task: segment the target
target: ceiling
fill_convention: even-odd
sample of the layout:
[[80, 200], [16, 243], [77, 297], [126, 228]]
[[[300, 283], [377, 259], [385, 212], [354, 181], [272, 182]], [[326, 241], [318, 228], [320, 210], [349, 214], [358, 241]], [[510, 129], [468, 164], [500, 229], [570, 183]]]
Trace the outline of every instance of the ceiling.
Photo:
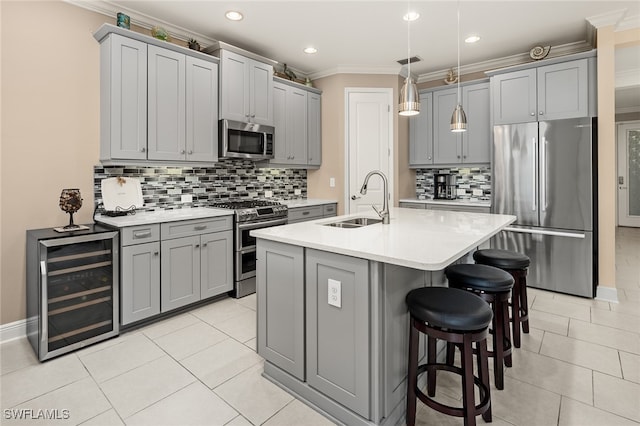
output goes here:
[[[130, 15], [133, 25], [143, 20], [146, 25], [160, 24], [177, 37], [195, 37], [204, 48], [215, 40], [220, 40], [288, 65], [300, 74], [315, 78], [341, 72], [400, 73], [400, 65], [395, 61], [407, 58], [407, 22], [401, 18], [409, 8], [420, 13], [420, 18], [410, 24], [411, 56], [417, 55], [423, 60], [411, 65], [411, 73], [422, 81], [442, 75], [450, 68], [456, 66], [457, 43], [456, 18], [457, 1], [410, 1], [381, 0], [337, 1], [327, 0], [277, 1], [261, 0], [257, 1], [115, 0], [108, 1], [66, 0], [75, 3], [102, 3], [104, 12], [122, 11]], [[474, 71], [471, 64], [485, 63], [480, 69], [498, 68], [496, 58], [513, 57], [512, 62], [528, 60], [528, 51], [535, 46], [552, 46], [550, 57], [563, 51], [588, 48], [587, 41], [593, 28], [587, 19], [616, 22], [616, 29], [640, 28], [640, 1], [577, 1], [469, 0], [460, 2], [460, 34], [462, 39], [471, 34], [478, 34], [482, 39], [474, 45], [462, 43], [460, 54], [463, 73]], [[236, 22], [228, 21], [223, 15], [231, 9], [244, 13], [244, 19]], [[311, 45], [319, 49], [315, 55], [305, 54], [302, 49]], [[635, 50], [636, 58], [640, 58], [640, 51]]]

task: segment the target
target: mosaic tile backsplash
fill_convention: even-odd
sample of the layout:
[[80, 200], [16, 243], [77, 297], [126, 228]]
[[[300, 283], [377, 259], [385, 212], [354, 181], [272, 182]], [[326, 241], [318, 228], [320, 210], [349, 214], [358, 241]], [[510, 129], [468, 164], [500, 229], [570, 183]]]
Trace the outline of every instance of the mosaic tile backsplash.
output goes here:
[[[258, 168], [254, 162], [246, 160], [222, 159], [214, 165], [209, 167], [132, 166], [94, 166], [94, 194], [97, 205], [102, 204], [101, 187], [100, 183], [102, 179], [113, 177], [134, 177], [140, 180], [145, 205], [141, 210], [152, 211], [207, 206], [210, 202], [234, 198], [248, 199], [265, 198], [265, 191], [272, 191], [274, 199], [307, 199], [307, 171], [303, 169]], [[180, 203], [183, 194], [191, 194], [194, 200], [189, 203]], [[300, 190], [300, 195], [295, 195], [296, 190]]]
[[491, 201], [491, 169], [488, 167], [473, 167], [471, 168], [429, 169], [416, 169], [416, 194], [417, 198], [426, 200], [433, 199], [434, 195], [434, 174], [453, 174], [457, 175], [457, 199], [466, 200], [480, 200]]

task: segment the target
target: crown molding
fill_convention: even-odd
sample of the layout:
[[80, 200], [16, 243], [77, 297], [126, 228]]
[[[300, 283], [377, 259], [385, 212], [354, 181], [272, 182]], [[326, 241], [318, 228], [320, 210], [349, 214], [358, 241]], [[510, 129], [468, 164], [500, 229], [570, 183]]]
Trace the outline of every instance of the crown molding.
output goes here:
[[590, 24], [596, 28], [600, 28], [610, 26], [617, 26], [619, 22], [623, 19], [628, 9], [620, 9], [612, 11], [597, 15], [585, 18]]
[[618, 24], [615, 30], [616, 32], [630, 30], [640, 28], [640, 15], [635, 15], [631, 16], [625, 16]]
[[338, 74], [385, 74], [400, 75], [401, 69], [400, 65], [388, 67], [376, 67], [352, 65], [341, 65], [336, 67], [310, 74], [309, 77], [313, 80]]
[[[494, 59], [461, 66], [458, 74], [462, 76], [473, 73], [496, 69], [504, 68], [525, 63], [534, 62], [531, 58], [528, 52], [513, 55], [501, 58]], [[546, 59], [549, 59], [582, 52], [592, 50], [592, 45], [585, 41], [581, 41], [551, 47], [549, 54]], [[431, 81], [445, 79], [450, 68], [445, 69], [423, 74], [418, 77], [417, 83], [421, 83]]]
[[212, 39], [204, 35], [170, 23], [150, 16], [129, 8], [115, 5], [108, 1], [102, 0], [62, 0], [66, 3], [91, 11], [113, 18], [113, 23], [115, 24], [117, 13], [120, 12], [127, 14], [130, 18], [132, 24], [150, 30], [155, 26], [160, 25], [174, 38], [179, 40], [186, 41], [190, 38], [196, 38], [201, 45], [203, 50], [210, 45], [214, 44], [217, 40]]

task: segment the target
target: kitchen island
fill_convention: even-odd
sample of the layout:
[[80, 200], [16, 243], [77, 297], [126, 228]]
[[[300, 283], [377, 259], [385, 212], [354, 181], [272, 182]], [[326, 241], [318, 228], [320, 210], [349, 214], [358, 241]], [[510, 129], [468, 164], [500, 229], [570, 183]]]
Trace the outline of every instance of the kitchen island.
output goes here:
[[265, 358], [264, 376], [286, 389], [339, 423], [354, 425], [394, 425], [403, 418], [405, 409], [408, 315], [404, 300], [407, 293], [414, 288], [445, 284], [443, 269], [483, 243], [515, 220], [515, 216], [431, 210], [392, 208], [390, 224], [377, 223], [355, 228], [343, 228], [326, 225], [356, 217], [378, 218], [374, 212], [342, 216], [252, 231], [257, 240], [258, 353]]

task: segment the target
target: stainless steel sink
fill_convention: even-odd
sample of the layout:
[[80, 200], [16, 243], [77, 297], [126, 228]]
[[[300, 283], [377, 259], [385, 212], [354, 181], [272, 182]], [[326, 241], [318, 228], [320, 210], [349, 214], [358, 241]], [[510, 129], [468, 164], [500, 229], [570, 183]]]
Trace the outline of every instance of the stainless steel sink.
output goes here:
[[328, 226], [343, 228], [357, 228], [365, 226], [382, 222], [381, 219], [365, 217], [359, 217], [353, 218], [337, 222], [327, 223], [323, 225]]

